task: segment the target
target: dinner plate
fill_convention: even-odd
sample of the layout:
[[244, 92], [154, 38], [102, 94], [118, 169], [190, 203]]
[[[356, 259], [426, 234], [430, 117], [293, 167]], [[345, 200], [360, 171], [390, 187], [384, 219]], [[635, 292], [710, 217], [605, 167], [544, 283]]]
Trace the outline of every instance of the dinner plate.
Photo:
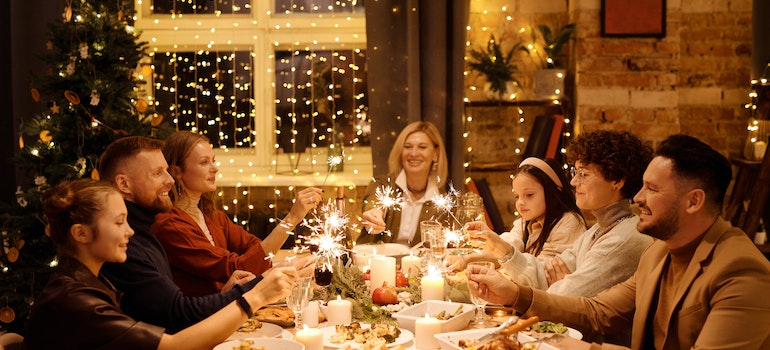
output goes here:
[[[477, 329], [443, 333], [435, 334], [434, 336], [438, 341], [442, 350], [462, 350], [462, 348], [458, 346], [458, 342], [463, 339], [476, 339], [488, 333], [497, 329], [498, 328], [488, 328], [484, 329]], [[518, 341], [523, 344], [536, 341], [538, 340], [528, 335], [523, 332], [518, 332]], [[558, 348], [546, 343], [542, 343], [538, 345], [538, 350], [559, 350]]]
[[265, 322], [261, 322], [261, 326], [260, 328], [250, 332], [246, 332], [238, 331], [228, 338], [230, 340], [235, 340], [249, 338], [277, 338], [281, 336], [283, 328], [277, 325], [270, 323]]
[[[254, 341], [253, 347], [263, 347], [267, 349], [296, 350], [304, 350], [305, 348], [303, 344], [291, 340], [274, 338], [246, 338]], [[216, 346], [213, 350], [232, 350], [240, 346], [245, 339], [241, 339], [237, 340], [233, 340], [227, 341]]]
[[[570, 327], [566, 327], [568, 332], [565, 334], [573, 338], [581, 340], [583, 336], [581, 332], [575, 329]], [[525, 331], [521, 333], [523, 333], [527, 334], [535, 338], [539, 337], [538, 336], [538, 332], [529, 331]], [[543, 334], [551, 334], [549, 333], [540, 333]]]
[[[363, 344], [356, 343], [353, 339], [342, 343], [332, 343], [329, 341], [331, 336], [336, 335], [336, 327], [333, 326], [320, 328], [323, 335], [323, 343], [324, 347], [335, 348], [343, 348], [349, 344], [351, 349], [357, 349], [363, 346]], [[392, 347], [408, 343], [410, 341], [414, 338], [413, 333], [405, 329], [400, 328], [400, 335], [396, 338], [394, 342], [386, 344], [387, 347]], [[361, 328], [368, 328], [372, 325], [365, 323], [361, 323]]]

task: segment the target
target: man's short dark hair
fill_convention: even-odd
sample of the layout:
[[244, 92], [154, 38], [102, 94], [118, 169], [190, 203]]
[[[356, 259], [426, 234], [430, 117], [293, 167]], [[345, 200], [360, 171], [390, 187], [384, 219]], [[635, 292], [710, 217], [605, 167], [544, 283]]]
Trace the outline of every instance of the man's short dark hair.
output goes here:
[[161, 150], [163, 145], [163, 141], [141, 136], [127, 136], [114, 141], [107, 146], [100, 158], [99, 165], [99, 171], [101, 180], [113, 182], [118, 173], [119, 165], [127, 159], [134, 157], [143, 151], [152, 150]]
[[703, 142], [691, 136], [681, 134], [677, 134], [668, 137], [658, 146], [655, 152], [655, 156], [663, 157], [671, 160], [673, 164], [673, 171], [675, 175], [685, 180], [693, 181], [697, 187], [703, 189], [706, 195], [706, 202], [712, 210], [718, 213], [721, 211], [726, 192], [732, 179], [732, 168], [726, 157]]

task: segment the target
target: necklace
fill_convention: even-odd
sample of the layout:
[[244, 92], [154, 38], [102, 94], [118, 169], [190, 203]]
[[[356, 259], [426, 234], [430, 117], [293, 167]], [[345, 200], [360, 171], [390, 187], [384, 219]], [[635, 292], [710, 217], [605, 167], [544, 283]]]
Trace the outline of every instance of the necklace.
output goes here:
[[630, 218], [634, 216], [634, 214], [629, 214], [627, 215], [619, 218], [615, 221], [603, 229], [600, 227], [598, 227], [597, 234], [600, 230], [602, 235], [603, 234], [611, 230], [612, 229], [621, 222], [626, 219]]
[[408, 184], [407, 187], [407, 188], [410, 192], [414, 194], [418, 194], [426, 192], [427, 188], [427, 186], [420, 190], [416, 190], [412, 189]]

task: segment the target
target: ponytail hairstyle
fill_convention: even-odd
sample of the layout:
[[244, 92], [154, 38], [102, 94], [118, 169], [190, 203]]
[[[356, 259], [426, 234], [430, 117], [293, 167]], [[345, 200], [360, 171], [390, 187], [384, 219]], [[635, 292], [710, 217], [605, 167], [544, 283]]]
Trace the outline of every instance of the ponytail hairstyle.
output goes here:
[[[75, 254], [75, 245], [70, 234], [70, 229], [73, 225], [78, 224], [89, 226], [95, 222], [106, 206], [108, 195], [112, 193], [120, 195], [117, 189], [107, 182], [101, 182], [87, 179], [65, 181], [47, 190], [42, 197], [42, 209], [48, 220], [48, 225], [45, 233], [52, 239], [60, 253], [71, 256]], [[97, 230], [94, 235], [99, 235]]]
[[[536, 256], [542, 251], [545, 243], [548, 239], [552, 230], [561, 219], [565, 213], [571, 213], [580, 219], [586, 229], [586, 221], [581, 211], [576, 204], [575, 196], [570, 185], [565, 172], [558, 161], [549, 158], [544, 160], [536, 158], [528, 158], [521, 163], [517, 175], [522, 173], [530, 175], [539, 183], [543, 186], [546, 206], [542, 231], [534, 245], [528, 248], [527, 242], [529, 235], [528, 227], [529, 222], [524, 222], [523, 229], [523, 233], [525, 248], [526, 252]], [[555, 182], [554, 176], [559, 180]]]

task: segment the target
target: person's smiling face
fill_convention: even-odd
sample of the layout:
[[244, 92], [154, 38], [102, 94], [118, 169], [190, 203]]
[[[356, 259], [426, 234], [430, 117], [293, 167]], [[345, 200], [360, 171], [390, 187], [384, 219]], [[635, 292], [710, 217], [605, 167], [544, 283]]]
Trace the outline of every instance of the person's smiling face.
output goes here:
[[174, 180], [168, 172], [168, 165], [160, 149], [157, 150], [143, 151], [128, 160], [127, 185], [128, 191], [125, 195], [126, 199], [146, 208], [157, 211], [167, 211], [171, 209], [173, 205], [169, 196], [169, 192], [174, 184]]
[[660, 157], [655, 157], [648, 166], [643, 177], [643, 188], [634, 196], [634, 201], [638, 204], [640, 211], [639, 216], [640, 220], [637, 226], [637, 230], [652, 237], [664, 240], [671, 238], [679, 229], [680, 210], [684, 210], [686, 199], [682, 194], [687, 190], [675, 181], [672, 174], [672, 160]]
[[421, 173], [426, 175], [430, 173], [432, 163], [438, 159], [437, 147], [423, 131], [418, 131], [411, 134], [406, 138], [401, 155], [401, 161], [403, 169], [409, 174], [417, 174]]
[[594, 164], [584, 164], [579, 161], [575, 161], [575, 174], [570, 183], [575, 189], [576, 205], [583, 210], [596, 210], [607, 206], [621, 199], [619, 191], [613, 191], [613, 186], [617, 186], [617, 181], [607, 181], [602, 174], [598, 165]]
[[122, 197], [118, 192], [111, 192], [106, 195], [105, 206], [94, 223], [87, 227], [91, 232], [92, 241], [88, 249], [89, 253], [93, 256], [96, 261], [105, 262], [124, 262], [127, 258], [127, 250], [129, 239], [134, 233], [127, 221], [127, 210]]

